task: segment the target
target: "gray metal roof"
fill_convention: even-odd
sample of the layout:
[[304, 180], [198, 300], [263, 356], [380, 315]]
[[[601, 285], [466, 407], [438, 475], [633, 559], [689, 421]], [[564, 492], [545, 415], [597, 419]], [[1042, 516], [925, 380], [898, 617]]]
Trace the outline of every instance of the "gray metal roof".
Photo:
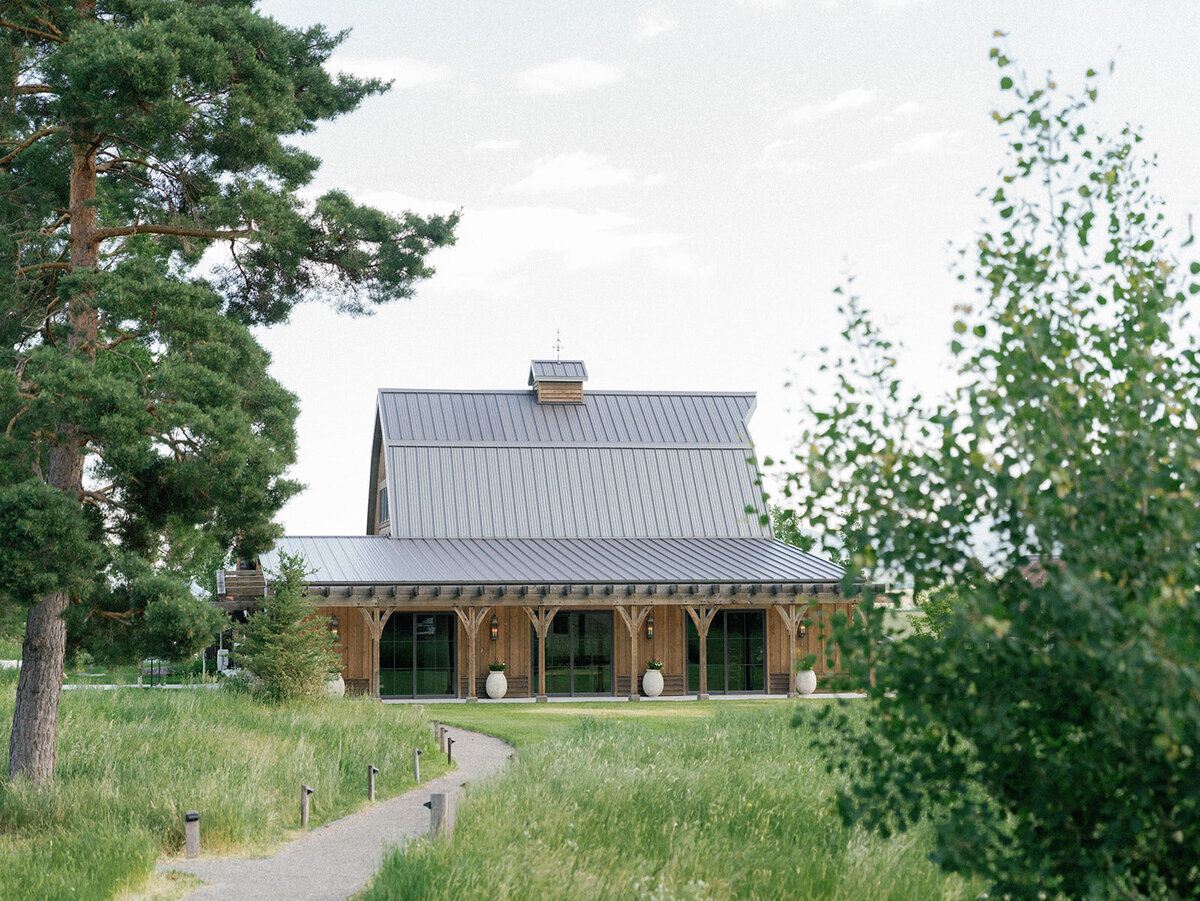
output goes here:
[[538, 381], [575, 381], [582, 382], [588, 379], [585, 363], [580, 360], [532, 360], [528, 384], [532, 386]]
[[590, 539], [416, 540], [369, 536], [347, 537], [286, 537], [260, 559], [268, 574], [278, 568], [279, 551], [302, 555], [311, 572], [311, 585], [384, 584], [461, 584], [658, 583], [826, 583], [841, 580], [844, 571], [834, 564], [773, 539]]
[[759, 520], [766, 512], [756, 470], [745, 449], [666, 448], [440, 447], [388, 447], [387, 476], [393, 487], [390, 532], [400, 538], [771, 537], [770, 528]]
[[660, 392], [586, 392], [582, 404], [538, 404], [533, 391], [383, 390], [378, 393], [378, 410], [385, 444], [465, 444], [626, 446], [673, 445], [751, 447], [747, 423], [755, 408], [755, 394], [747, 392], [713, 393]]

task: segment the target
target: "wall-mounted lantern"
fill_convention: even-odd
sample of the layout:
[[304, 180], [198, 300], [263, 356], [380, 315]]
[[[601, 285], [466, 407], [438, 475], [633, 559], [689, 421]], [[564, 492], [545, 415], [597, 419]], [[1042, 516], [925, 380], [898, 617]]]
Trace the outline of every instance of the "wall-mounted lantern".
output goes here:
[[499, 634], [499, 624], [497, 616], [494, 613], [490, 622], [490, 637], [491, 641], [497, 641]]
[[654, 631], [655, 623], [653, 611], [651, 609], [646, 621], [646, 638], [651, 641], [654, 637]]
[[798, 626], [797, 633], [798, 638], [804, 638], [807, 634], [807, 627], [802, 621]]
[[339, 633], [339, 621], [337, 615], [332, 615], [330, 621], [330, 631], [335, 643], [338, 639]]

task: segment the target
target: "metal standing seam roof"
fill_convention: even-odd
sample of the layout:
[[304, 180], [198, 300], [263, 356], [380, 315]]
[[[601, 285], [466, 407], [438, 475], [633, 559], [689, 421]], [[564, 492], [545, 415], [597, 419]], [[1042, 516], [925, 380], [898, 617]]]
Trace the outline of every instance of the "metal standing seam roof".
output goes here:
[[588, 377], [586, 367], [582, 360], [532, 360], [528, 385], [532, 386], [538, 381], [586, 381]]
[[393, 584], [532, 584], [651, 583], [662, 584], [762, 582], [836, 582], [845, 574], [841, 567], [774, 539], [417, 539], [397, 540], [382, 536], [324, 537], [291, 537], [280, 538], [275, 549], [263, 555], [261, 561], [268, 575], [278, 568], [280, 551], [301, 555], [312, 572], [309, 579], [311, 585]]
[[378, 396], [389, 497], [390, 534], [397, 538], [769, 538], [771, 529], [761, 521], [766, 512], [746, 423], [754, 408], [753, 393], [590, 392], [582, 405], [537, 404], [532, 391], [485, 392], [384, 390]]

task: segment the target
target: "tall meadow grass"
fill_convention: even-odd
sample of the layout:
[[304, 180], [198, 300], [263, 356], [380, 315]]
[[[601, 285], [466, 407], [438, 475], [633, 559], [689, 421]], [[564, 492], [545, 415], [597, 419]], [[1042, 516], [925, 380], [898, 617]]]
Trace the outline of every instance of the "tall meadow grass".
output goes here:
[[[520, 759], [508, 774], [474, 792], [460, 812], [452, 843], [415, 842], [392, 855], [365, 897], [371, 901], [399, 898], [714, 899], [948, 899], [972, 896], [960, 880], [946, 877], [928, 859], [928, 835], [919, 830], [886, 842], [843, 827], [832, 805], [833, 778], [801, 729], [790, 727], [794, 705], [760, 703], [743, 707], [695, 704], [684, 717], [576, 717], [547, 730], [545, 739], [520, 745]], [[476, 721], [484, 712], [463, 712]]]
[[[426, 720], [413, 708], [334, 700], [274, 706], [228, 691], [133, 689], [64, 693], [60, 716], [56, 781], [51, 788], [36, 790], [24, 781], [0, 785], [0, 899], [53, 898], [104, 899], [146, 880], [158, 855], [178, 853], [183, 844], [182, 815], [191, 808], [200, 811], [204, 853], [260, 853], [297, 833], [301, 782], [314, 786], [312, 814], [314, 826], [347, 815], [365, 804], [366, 765], [380, 766], [376, 789], [381, 799], [412, 788], [412, 748], [423, 747], [423, 776], [445, 771]], [[7, 749], [13, 702], [13, 685], [0, 686], [0, 738]]]

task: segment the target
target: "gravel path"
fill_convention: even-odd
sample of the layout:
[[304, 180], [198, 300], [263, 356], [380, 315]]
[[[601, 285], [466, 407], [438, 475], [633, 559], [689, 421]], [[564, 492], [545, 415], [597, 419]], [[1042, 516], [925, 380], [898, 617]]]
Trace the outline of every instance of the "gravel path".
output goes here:
[[453, 792], [461, 797], [463, 786], [503, 769], [513, 751], [511, 746], [493, 737], [449, 726], [457, 769], [401, 795], [313, 831], [287, 844], [270, 858], [238, 859], [172, 859], [159, 862], [157, 870], [191, 873], [208, 883], [187, 897], [196, 901], [237, 898], [246, 901], [289, 901], [295, 899], [342, 901], [361, 891], [381, 867], [385, 846], [399, 845], [407, 838], [428, 834], [431, 812], [424, 806], [433, 792]]

